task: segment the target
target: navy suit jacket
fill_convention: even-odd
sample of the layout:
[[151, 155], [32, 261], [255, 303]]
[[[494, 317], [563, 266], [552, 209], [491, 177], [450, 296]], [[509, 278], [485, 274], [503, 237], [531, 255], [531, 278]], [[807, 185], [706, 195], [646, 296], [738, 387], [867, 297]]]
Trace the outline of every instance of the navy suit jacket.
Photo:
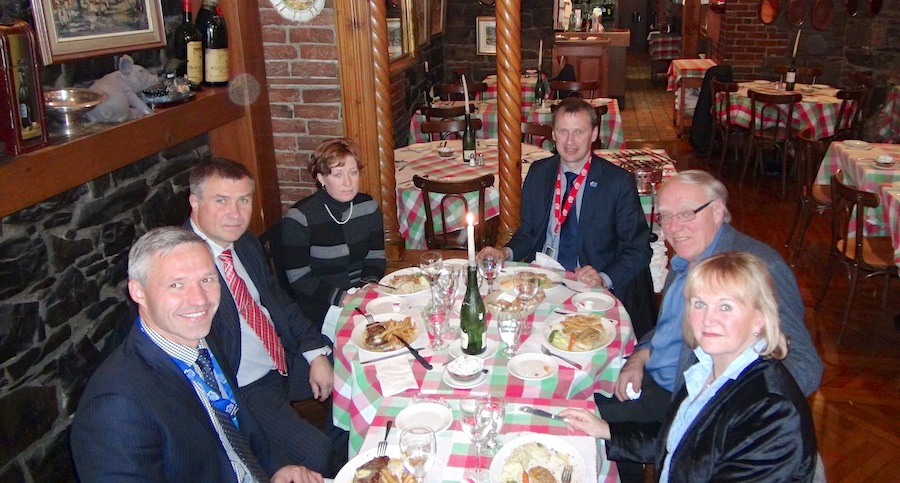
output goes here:
[[[77, 472], [81, 482], [137, 482], [236, 481], [233, 468], [210, 419], [191, 383], [171, 358], [142, 332], [135, 323], [122, 345], [117, 348], [92, 376], [80, 401], [71, 430], [70, 443]], [[238, 410], [239, 428], [247, 438], [265, 471], [271, 476], [281, 465], [272, 458], [267, 440], [248, 411]], [[239, 409], [244, 405], [238, 386], [214, 342], [207, 341], [235, 392]]]
[[[289, 396], [290, 401], [304, 400], [314, 397], [309, 382], [310, 363], [303, 357], [303, 352], [320, 348], [325, 345], [321, 335], [316, 328], [305, 316], [293, 300], [280, 286], [270, 269], [262, 247], [256, 238], [246, 233], [234, 243], [234, 249], [259, 293], [261, 304], [267, 309], [284, 348], [288, 368]], [[212, 335], [220, 342], [224, 355], [235, 369], [235, 375], [241, 359], [240, 321], [236, 305], [226, 282], [220, 273], [221, 302], [213, 321]]]

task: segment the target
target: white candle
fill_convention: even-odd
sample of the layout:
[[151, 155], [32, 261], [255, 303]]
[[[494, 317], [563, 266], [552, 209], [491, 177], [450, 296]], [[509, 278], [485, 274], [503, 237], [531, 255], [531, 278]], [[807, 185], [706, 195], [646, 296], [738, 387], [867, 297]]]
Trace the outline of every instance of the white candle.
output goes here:
[[468, 95], [467, 86], [465, 75], [461, 75], [464, 92], [465, 114], [470, 114], [469, 109]]
[[541, 38], [540, 42], [538, 58], [538, 66], [539, 76], [540, 78], [540, 73], [542, 62], [542, 61], [543, 42]]
[[797, 51], [799, 43], [801, 32], [802, 31], [798, 30], [793, 49], [792, 58], [795, 58], [797, 54]]
[[425, 61], [424, 66], [425, 73], [429, 73], [429, 66], [428, 61]]
[[474, 213], [467, 213], [466, 217], [467, 229], [467, 238], [468, 260], [469, 266], [473, 267], [476, 266], [475, 257], [475, 243], [474, 220]]

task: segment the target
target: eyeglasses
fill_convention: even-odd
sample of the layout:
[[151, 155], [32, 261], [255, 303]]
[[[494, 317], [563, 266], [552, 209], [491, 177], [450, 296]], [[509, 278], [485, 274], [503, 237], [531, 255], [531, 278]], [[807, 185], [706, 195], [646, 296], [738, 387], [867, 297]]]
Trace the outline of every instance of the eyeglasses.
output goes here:
[[711, 204], [715, 200], [711, 200], [696, 209], [690, 211], [686, 211], [674, 214], [668, 213], [657, 213], [657, 222], [661, 225], [666, 225], [671, 223], [676, 218], [682, 222], [689, 222], [696, 218], [697, 214]]

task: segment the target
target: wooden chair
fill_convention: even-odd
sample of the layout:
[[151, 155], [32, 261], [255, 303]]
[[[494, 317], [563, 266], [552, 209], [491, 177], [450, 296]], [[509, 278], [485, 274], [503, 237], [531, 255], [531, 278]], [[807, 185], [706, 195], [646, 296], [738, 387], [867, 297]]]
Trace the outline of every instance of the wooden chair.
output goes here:
[[[453, 120], [433, 121], [427, 121], [422, 123], [420, 127], [421, 132], [429, 135], [431, 141], [451, 139], [462, 139], [462, 133], [465, 129], [465, 119], [451, 119]], [[479, 131], [482, 127], [482, 123], [481, 119], [471, 119], [471, 126], [474, 131]]]
[[[781, 152], [782, 176], [782, 196], [786, 191], [786, 182], [788, 167], [788, 148], [793, 138], [793, 131], [792, 122], [795, 105], [802, 99], [802, 94], [798, 93], [784, 94], [766, 94], [750, 89], [748, 95], [751, 101], [751, 114], [749, 136], [749, 145], [740, 181], [741, 186], [751, 160], [755, 160], [755, 167], [762, 171], [762, 154], [764, 149], [771, 148]], [[764, 119], [775, 118], [775, 125], [770, 127], [764, 127]]]
[[866, 97], [866, 90], [862, 88], [853, 90], [839, 90], [835, 96], [842, 101], [841, 102], [834, 126], [832, 140], [838, 141], [859, 138], [862, 131], [862, 125], [865, 123], [863, 117], [864, 113], [862, 108]]
[[790, 248], [795, 232], [799, 234], [791, 250], [790, 265], [795, 266], [802, 246], [805, 235], [814, 213], [821, 213], [832, 206], [832, 197], [830, 184], [826, 185], [816, 184], [816, 177], [828, 146], [828, 141], [814, 139], [811, 129], [806, 129], [799, 134], [795, 140], [795, 160], [797, 168], [798, 185], [797, 198], [797, 210], [785, 244], [785, 248]]
[[[448, 213], [455, 201], [461, 202], [463, 206], [462, 214], [470, 212], [469, 202], [464, 195], [468, 193], [478, 192], [478, 207], [477, 218], [478, 222], [475, 226], [475, 240], [476, 250], [493, 244], [496, 238], [498, 216], [493, 218], [493, 222], [485, 219], [486, 189], [494, 185], [494, 175], [488, 174], [478, 178], [462, 181], [438, 181], [416, 175], [412, 178], [414, 185], [421, 189], [425, 202], [425, 236], [427, 247], [431, 249], [457, 249], [464, 250], [467, 246], [467, 236], [465, 228], [453, 231], [447, 231], [447, 223]], [[440, 232], [435, 231], [434, 213], [440, 215]], [[433, 206], [431, 193], [442, 195], [438, 204]]]
[[874, 85], [874, 80], [871, 75], [858, 71], [851, 71], [847, 74], [849, 81], [848, 87], [855, 89], [863, 89], [865, 92], [860, 108], [861, 116], [857, 126], [857, 131], [854, 136], [858, 139], [862, 139], [865, 127], [865, 123], [867, 118]]
[[[818, 67], [798, 66], [796, 69], [796, 80], [798, 83], [802, 79], [807, 80], [809, 84], [815, 84], [818, 77], [820, 77], [823, 73], [823, 69]], [[776, 73], [783, 78], [787, 73], [789, 66], [785, 65], [777, 65], [774, 69]]]
[[555, 143], [553, 139], [553, 126], [526, 121], [521, 122], [522, 141], [525, 143], [535, 145], [544, 148], [545, 144], [549, 143], [550, 147], [550, 151], [555, 152]]
[[[447, 107], [432, 107], [424, 105], [419, 108], [419, 112], [424, 116], [426, 122], [438, 120], [450, 120], [456, 118], [461, 118], [465, 113], [465, 106]], [[470, 111], [474, 113], [474, 105], [470, 104]]]
[[583, 92], [587, 91], [591, 93], [586, 98], [591, 99], [596, 97], [597, 91], [599, 91], [600, 85], [599, 81], [565, 81], [553, 80], [550, 84], [550, 88], [554, 99], [560, 99], [573, 96], [578, 92], [577, 97], [585, 97]]
[[[441, 92], [444, 94], [445, 100], [463, 100], [464, 94], [463, 83], [445, 83], [441, 85]], [[483, 93], [487, 91], [488, 87], [486, 83], [479, 83], [467, 82], [466, 85], [470, 101], [481, 98]]]
[[[873, 193], [859, 190], [843, 183], [843, 174], [840, 170], [831, 180], [831, 187], [833, 199], [832, 216], [832, 236], [829, 262], [824, 283], [815, 308], [819, 310], [825, 297], [835, 264], [840, 261], [849, 269], [849, 290], [837, 344], [841, 344], [861, 273], [866, 279], [877, 276], [885, 276], [883, 307], [887, 306], [889, 280], [898, 276], [898, 267], [894, 264], [892, 240], [887, 236], [866, 236], [866, 208], [874, 208], [880, 205], [879, 196]], [[855, 215], [855, 234], [851, 236], [849, 228], [850, 218]]]
[[738, 83], [720, 82], [714, 76], [710, 83], [710, 90], [713, 121], [713, 136], [709, 143], [707, 158], [711, 157], [716, 134], [721, 134], [723, 140], [722, 144], [718, 174], [721, 178], [724, 165], [725, 156], [730, 143], [734, 146], [734, 158], [740, 161], [739, 149], [737, 143], [731, 143], [732, 135], [741, 135], [746, 136], [748, 130], [733, 123], [731, 115], [730, 94], [739, 91]]
[[290, 293], [291, 289], [284, 265], [283, 253], [282, 230], [282, 222], [279, 221], [260, 235], [259, 240], [264, 249], [271, 270], [275, 276], [281, 288]]

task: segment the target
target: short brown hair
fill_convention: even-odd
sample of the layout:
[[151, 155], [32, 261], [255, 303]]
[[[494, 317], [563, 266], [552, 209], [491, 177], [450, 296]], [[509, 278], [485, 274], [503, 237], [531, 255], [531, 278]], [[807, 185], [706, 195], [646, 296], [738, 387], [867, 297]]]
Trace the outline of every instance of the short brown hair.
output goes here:
[[588, 115], [592, 128], [597, 127], [599, 123], [599, 119], [595, 108], [589, 103], [582, 98], [574, 97], [570, 97], [564, 99], [557, 105], [552, 117], [553, 124], [555, 127], [558, 117], [563, 114], [570, 115], [581, 113]]
[[240, 180], [244, 178], [249, 178], [251, 182], [252, 187], [255, 183], [250, 171], [243, 165], [235, 161], [225, 158], [210, 158], [202, 161], [192, 169], [189, 180], [190, 186], [190, 193], [199, 198], [202, 198], [202, 192], [206, 181], [213, 177], [219, 177], [225, 179], [236, 181]]
[[349, 157], [353, 158], [356, 162], [358, 169], [362, 170], [365, 167], [361, 160], [360, 148], [354, 141], [344, 138], [333, 138], [325, 141], [318, 145], [311, 157], [308, 171], [315, 180], [319, 174], [324, 176], [328, 176], [333, 168], [343, 165], [345, 158]]

